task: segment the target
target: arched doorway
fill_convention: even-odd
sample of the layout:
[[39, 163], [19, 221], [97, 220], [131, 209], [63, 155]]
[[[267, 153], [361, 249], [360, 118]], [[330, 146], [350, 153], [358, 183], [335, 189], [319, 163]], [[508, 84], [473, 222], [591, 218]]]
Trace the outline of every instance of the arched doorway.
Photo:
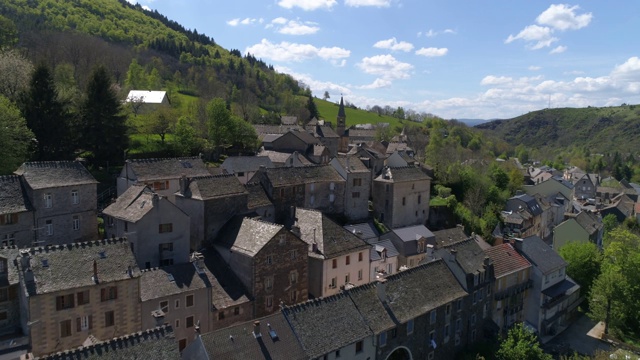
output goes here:
[[398, 347], [392, 351], [387, 357], [386, 360], [413, 360], [411, 353], [409, 349], [405, 347]]

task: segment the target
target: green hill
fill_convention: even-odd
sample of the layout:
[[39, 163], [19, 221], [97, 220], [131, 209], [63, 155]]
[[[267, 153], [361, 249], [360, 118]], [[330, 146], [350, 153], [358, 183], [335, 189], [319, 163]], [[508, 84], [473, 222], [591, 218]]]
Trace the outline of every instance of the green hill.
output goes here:
[[475, 127], [490, 132], [513, 146], [523, 145], [529, 148], [542, 149], [547, 153], [552, 154], [573, 148], [586, 149], [591, 153], [607, 153], [617, 151], [624, 153], [635, 153], [640, 152], [640, 106], [634, 105], [625, 105], [617, 107], [560, 108], [554, 109], [546, 109], [529, 113], [512, 119], [491, 121]]
[[[372, 112], [352, 107], [347, 107], [345, 111], [347, 115], [346, 122], [347, 127], [358, 124], [364, 124], [369, 123], [373, 124], [382, 123], [389, 123], [392, 128], [402, 127], [402, 121], [396, 118], [386, 115], [380, 116]], [[322, 100], [315, 97], [314, 101], [322, 118], [335, 124], [339, 107], [339, 98], [335, 102]], [[411, 122], [413, 124], [417, 124], [419, 123]]]

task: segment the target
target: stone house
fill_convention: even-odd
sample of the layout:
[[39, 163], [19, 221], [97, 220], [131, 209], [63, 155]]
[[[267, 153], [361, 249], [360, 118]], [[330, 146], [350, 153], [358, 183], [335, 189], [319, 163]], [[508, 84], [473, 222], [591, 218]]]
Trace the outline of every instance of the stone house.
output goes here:
[[272, 150], [280, 152], [292, 153], [296, 151], [302, 154], [308, 154], [314, 145], [319, 145], [320, 141], [311, 134], [303, 130], [292, 129], [285, 133], [281, 136], [271, 142], [271, 148], [267, 150]]
[[312, 162], [307, 159], [302, 155], [299, 152], [295, 151], [292, 153], [280, 152], [269, 150], [260, 150], [257, 156], [264, 157], [268, 157], [274, 165], [276, 167], [299, 167], [303, 166], [312, 165]]
[[210, 333], [198, 335], [195, 341], [182, 352], [181, 360], [222, 359], [229, 360], [268, 359], [307, 360], [308, 358], [293, 331], [282, 313], [278, 312], [268, 316], [229, 327]]
[[29, 341], [21, 326], [19, 273], [16, 264], [16, 260], [19, 256], [19, 251], [16, 245], [0, 248], [0, 335], [5, 341], [0, 342], [0, 351], [15, 347], [27, 345]]
[[245, 185], [248, 195], [247, 211], [249, 214], [253, 213], [258, 215], [263, 220], [270, 222], [275, 222], [275, 208], [273, 204], [269, 199], [262, 186], [259, 182], [253, 183], [250, 182]]
[[372, 193], [374, 216], [391, 229], [405, 226], [425, 224], [428, 218], [430, 193], [431, 178], [423, 172], [420, 168], [412, 167], [405, 167], [401, 168], [385, 168], [380, 175], [373, 180]]
[[542, 237], [545, 229], [543, 226], [544, 222], [543, 209], [538, 202], [533, 196], [526, 194], [518, 194], [508, 199], [506, 205], [506, 210], [514, 214], [521, 214], [525, 221], [523, 222], [531, 225], [527, 227], [527, 232], [523, 233], [527, 235], [537, 235]]
[[398, 262], [399, 252], [390, 240], [370, 240], [366, 242], [371, 246], [370, 251], [370, 280], [373, 281], [395, 274], [399, 268]]
[[513, 326], [516, 322], [523, 322], [525, 319], [527, 300], [529, 295], [528, 292], [532, 285], [530, 278], [531, 264], [513, 248], [512, 244], [508, 243], [504, 243], [484, 250], [485, 254], [490, 258], [493, 264], [495, 278], [492, 291], [493, 296], [491, 300], [493, 322], [499, 327], [501, 335], [506, 335], [509, 328]]
[[335, 359], [344, 358], [357, 360], [376, 359], [376, 351], [373, 333], [349, 295], [344, 292], [292, 306], [283, 307], [282, 312], [309, 359]]
[[349, 221], [358, 221], [367, 219], [369, 216], [369, 208], [368, 204], [371, 193], [371, 171], [356, 157], [349, 156], [345, 157], [337, 157], [332, 159], [330, 164], [345, 181], [345, 197], [344, 214]]
[[533, 236], [523, 239], [515, 239], [514, 248], [532, 264], [531, 277], [533, 284], [525, 306], [526, 310], [525, 319], [526, 323], [537, 331], [543, 342], [550, 337], [561, 331], [572, 322], [576, 315], [577, 307], [581, 303], [580, 286], [566, 275], [567, 262], [537, 236]]
[[600, 184], [600, 179], [599, 175], [595, 174], [583, 174], [578, 178], [573, 178], [574, 190], [573, 198], [582, 200], [595, 199], [596, 197], [596, 191]]
[[427, 257], [427, 253], [430, 244], [432, 250], [435, 243], [435, 235], [427, 228], [423, 225], [417, 225], [394, 229], [387, 233], [380, 236], [380, 241], [389, 240], [395, 247], [399, 253], [398, 260], [398, 268], [411, 268], [416, 266]]
[[22, 248], [31, 246], [34, 240], [34, 210], [31, 205], [24, 186], [20, 180], [20, 177], [15, 175], [8, 175], [4, 176], [0, 176], [0, 246], [11, 246], [16, 245]]
[[140, 274], [136, 261], [126, 240], [116, 239], [34, 248], [23, 250], [18, 260], [20, 281], [21, 319], [23, 332], [30, 335], [31, 347], [35, 356], [40, 356], [80, 346], [89, 338], [100, 340], [110, 339], [140, 330], [139, 280]]
[[236, 275], [254, 300], [254, 317], [261, 317], [279, 310], [279, 304], [286, 304], [290, 305], [307, 300], [309, 291], [308, 260], [308, 245], [297, 236], [287, 230], [284, 226], [246, 217], [238, 216], [228, 222], [220, 232], [215, 242], [215, 249]]
[[173, 327], [180, 352], [193, 341], [198, 333], [205, 333], [253, 318], [252, 304], [246, 296], [245, 292], [231, 273], [219, 272], [207, 264], [215, 259], [204, 260], [204, 256], [198, 254], [192, 258], [192, 262], [159, 268], [155, 268], [143, 271], [140, 279], [141, 323], [143, 329], [153, 328], [158, 323], [166, 323]]
[[24, 183], [29, 202], [33, 207], [34, 244], [45, 245], [61, 244], [71, 242], [78, 242], [97, 239], [98, 235], [97, 210], [97, 181], [79, 161], [51, 161], [49, 162], [28, 162], [21, 165], [14, 174], [21, 176]]
[[610, 214], [614, 215], [619, 223], [623, 223], [625, 219], [634, 216], [634, 211], [635, 203], [628, 195], [624, 194], [619, 194], [616, 198], [612, 199], [612, 203], [609, 205], [600, 209], [599, 211], [602, 217], [603, 218]]
[[117, 195], [119, 196], [125, 192], [129, 187], [135, 184], [143, 184], [147, 185], [157, 193], [166, 197], [172, 202], [175, 202], [175, 194], [179, 189], [179, 179], [183, 176], [192, 177], [207, 176], [211, 174], [207, 169], [203, 161], [198, 157], [186, 157], [184, 158], [162, 158], [140, 159], [131, 159], [127, 160], [117, 180]]
[[189, 262], [190, 244], [190, 218], [173, 203], [163, 196], [159, 195], [145, 185], [134, 185], [118, 197], [116, 201], [103, 210], [105, 222], [105, 233], [108, 238], [117, 237], [123, 237], [127, 238], [140, 269], [183, 263]]
[[295, 223], [290, 230], [301, 239], [308, 244], [309, 294], [313, 297], [327, 296], [339, 293], [341, 288], [369, 283], [369, 257], [370, 245], [336, 223], [320, 211], [308, 209], [295, 208]]
[[213, 241], [222, 227], [233, 215], [247, 213], [247, 208], [249, 193], [246, 189], [234, 175], [223, 175], [189, 178], [185, 177], [181, 179], [179, 192], [177, 192], [175, 201], [177, 206], [188, 215], [191, 221], [191, 249], [196, 250]]
[[267, 194], [274, 204], [276, 212], [276, 222], [284, 222], [291, 217], [290, 211], [291, 207], [301, 207], [315, 209], [331, 214], [344, 214], [344, 198], [346, 182], [332, 166], [324, 165], [299, 167], [266, 169], [263, 173], [256, 174], [255, 181], [260, 181]]
[[582, 211], [577, 214], [570, 214], [567, 220], [555, 227], [553, 231], [553, 248], [557, 251], [563, 246], [572, 241], [583, 242], [591, 242], [602, 249], [602, 245], [604, 226], [599, 215], [586, 211]]
[[267, 156], [231, 156], [226, 158], [220, 166], [223, 170], [225, 174], [234, 174], [239, 179], [242, 184], [246, 184], [261, 167], [270, 168], [276, 167]]
[[316, 125], [314, 128], [315, 135], [320, 141], [328, 150], [331, 157], [334, 157], [338, 155], [338, 149], [340, 141], [340, 137], [330, 126], [326, 125]]
[[307, 154], [307, 158], [315, 164], [325, 164], [329, 163], [329, 159], [331, 158], [331, 154], [328, 148], [324, 145], [320, 144], [316, 144], [311, 148]]
[[[354, 157], [358, 157], [371, 171], [373, 179], [379, 174], [385, 166], [385, 162], [387, 158], [386, 151], [383, 145], [376, 142], [370, 143], [359, 143], [351, 148], [346, 154]], [[350, 135], [353, 129], [350, 129], [349, 131]]]

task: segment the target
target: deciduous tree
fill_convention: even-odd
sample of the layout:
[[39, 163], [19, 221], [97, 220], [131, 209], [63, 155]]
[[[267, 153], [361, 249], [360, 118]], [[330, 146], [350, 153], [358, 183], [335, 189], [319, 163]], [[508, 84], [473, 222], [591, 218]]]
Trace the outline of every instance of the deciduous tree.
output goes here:
[[22, 116], [19, 109], [5, 97], [0, 94], [0, 144], [2, 144], [2, 156], [0, 156], [0, 174], [10, 174], [17, 169], [18, 166], [29, 158], [29, 150], [31, 146], [31, 142], [34, 136], [30, 129], [27, 127], [25, 119]]
[[524, 327], [523, 323], [519, 323], [509, 330], [507, 338], [502, 342], [496, 355], [499, 360], [553, 360], [552, 356], [543, 352], [534, 333]]
[[559, 249], [559, 254], [567, 261], [568, 265], [566, 270], [567, 274], [581, 286], [581, 294], [588, 295], [593, 283], [600, 273], [600, 268], [602, 260], [602, 255], [596, 245], [590, 242], [570, 242]]

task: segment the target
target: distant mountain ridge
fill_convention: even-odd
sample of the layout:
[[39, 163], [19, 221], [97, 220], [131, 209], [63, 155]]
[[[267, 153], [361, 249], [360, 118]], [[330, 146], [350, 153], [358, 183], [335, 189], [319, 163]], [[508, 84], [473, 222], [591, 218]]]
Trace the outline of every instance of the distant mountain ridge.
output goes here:
[[512, 119], [496, 120], [476, 125], [475, 128], [490, 132], [513, 146], [522, 144], [530, 148], [538, 148], [545, 147], [547, 151], [566, 149], [573, 147], [586, 148], [592, 153], [604, 153], [616, 151], [633, 153], [640, 152], [640, 105], [624, 105], [616, 107], [558, 108], [535, 111]]

